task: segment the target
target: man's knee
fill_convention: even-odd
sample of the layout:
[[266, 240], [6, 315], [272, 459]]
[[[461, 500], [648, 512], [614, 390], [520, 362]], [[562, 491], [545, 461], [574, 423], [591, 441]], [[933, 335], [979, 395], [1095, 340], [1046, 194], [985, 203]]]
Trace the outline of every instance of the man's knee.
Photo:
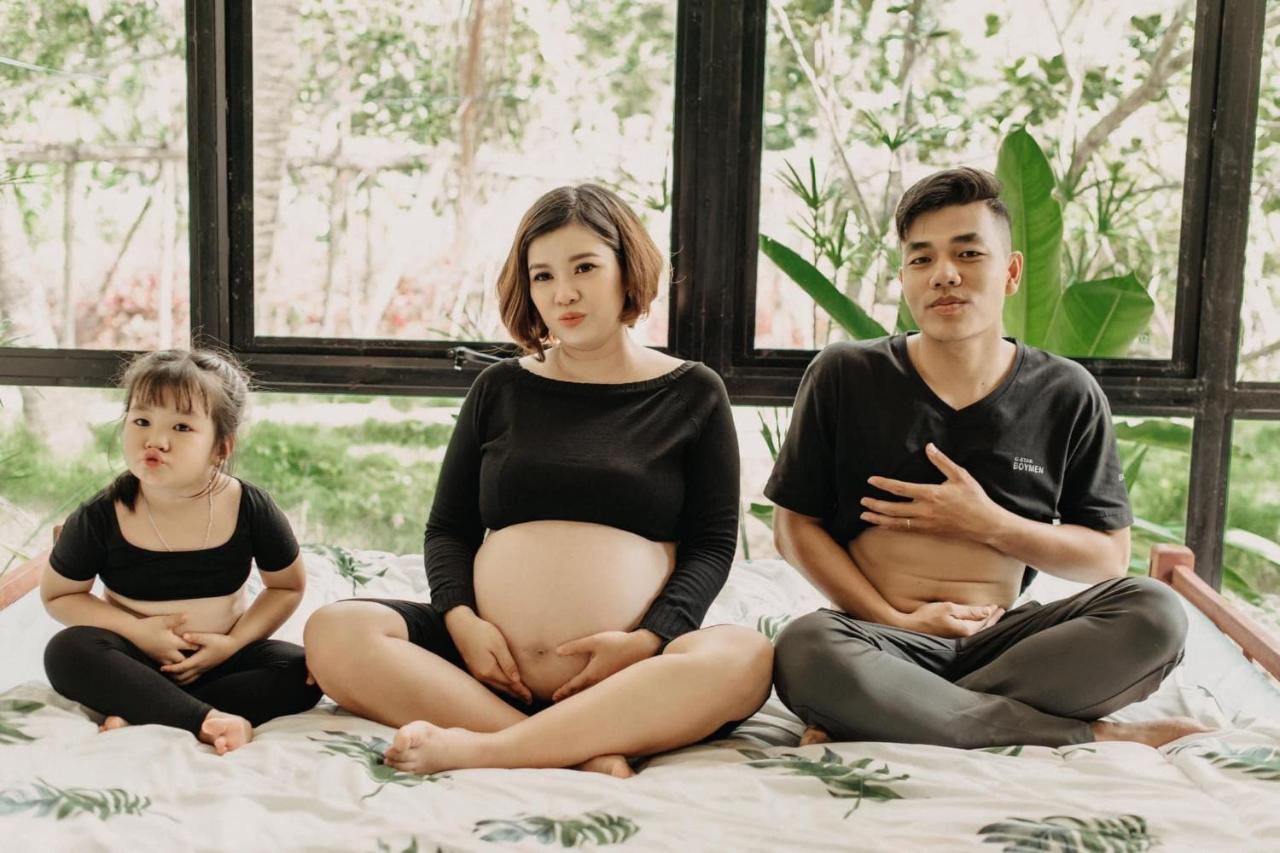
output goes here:
[[1179, 595], [1168, 585], [1149, 577], [1127, 577], [1118, 581], [1113, 594], [1123, 598], [1128, 617], [1126, 623], [1129, 629], [1127, 641], [1146, 652], [1157, 662], [1172, 660], [1181, 655], [1188, 630], [1187, 616]]
[[774, 647], [774, 682], [780, 698], [790, 708], [799, 706], [812, 707], [813, 694], [821, 691], [823, 685], [829, 682], [831, 671], [837, 664], [835, 615], [825, 611], [817, 611], [793, 620], [779, 635]]

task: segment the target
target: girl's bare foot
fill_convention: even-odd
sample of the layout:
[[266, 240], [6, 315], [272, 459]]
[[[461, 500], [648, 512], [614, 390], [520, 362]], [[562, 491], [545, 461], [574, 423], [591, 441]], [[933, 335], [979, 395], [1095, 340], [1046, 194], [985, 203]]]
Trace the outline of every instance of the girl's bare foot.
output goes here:
[[99, 727], [99, 732], [106, 732], [126, 727], [130, 724], [120, 716], [107, 716]]
[[812, 745], [830, 743], [831, 739], [830, 735], [824, 730], [816, 726], [808, 726], [803, 733], [799, 743], [801, 747]]
[[462, 728], [442, 728], [423, 721], [416, 721], [399, 728], [391, 745], [384, 754], [384, 763], [398, 770], [426, 775], [446, 770], [474, 767], [495, 766], [484, 761], [479, 749], [481, 739], [493, 736], [471, 732]]
[[1097, 721], [1092, 724], [1095, 741], [1125, 741], [1141, 743], [1153, 747], [1159, 747], [1185, 736], [1210, 732], [1212, 728], [1205, 726], [1193, 719], [1185, 717], [1173, 717], [1139, 722], [1123, 722]]
[[574, 769], [582, 771], [600, 773], [618, 778], [630, 778], [636, 774], [623, 755], [614, 754], [614, 755], [599, 756], [577, 765]]
[[252, 737], [252, 727], [248, 720], [241, 717], [221, 712], [214, 709], [209, 712], [202, 724], [199, 739], [204, 742], [213, 746], [217, 754], [221, 755], [238, 748], [249, 742]]

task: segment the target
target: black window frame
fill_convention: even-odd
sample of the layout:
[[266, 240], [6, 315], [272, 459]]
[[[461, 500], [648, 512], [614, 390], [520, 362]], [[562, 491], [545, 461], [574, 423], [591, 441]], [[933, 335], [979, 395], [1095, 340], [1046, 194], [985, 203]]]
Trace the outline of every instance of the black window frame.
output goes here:
[[[1199, 574], [1220, 588], [1233, 422], [1237, 419], [1280, 420], [1280, 382], [1240, 382], [1236, 376], [1266, 0], [1197, 0], [1173, 348], [1169, 359], [1081, 359], [1102, 385], [1116, 415], [1190, 416], [1194, 422], [1186, 538], [1196, 555]], [[680, 0], [676, 31], [671, 307], [666, 352], [704, 362], [722, 376], [735, 404], [789, 405], [813, 351], [754, 350], [755, 284], [768, 0]], [[228, 347], [248, 364], [264, 390], [461, 396], [480, 368], [456, 363], [450, 352], [458, 346], [493, 350], [494, 342], [372, 340], [260, 337], [253, 332], [251, 0], [186, 0], [192, 339]], [[109, 387], [131, 352], [109, 350], [4, 348], [0, 384]]]

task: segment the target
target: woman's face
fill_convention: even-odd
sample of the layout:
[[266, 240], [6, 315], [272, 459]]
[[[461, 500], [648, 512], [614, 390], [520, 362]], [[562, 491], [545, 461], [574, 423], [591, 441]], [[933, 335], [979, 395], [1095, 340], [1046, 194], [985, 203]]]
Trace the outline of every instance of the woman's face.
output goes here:
[[614, 251], [590, 229], [577, 224], [570, 224], [531, 240], [527, 254], [531, 298], [550, 334], [564, 345], [576, 349], [594, 349], [620, 335], [623, 328], [620, 318], [624, 305], [622, 272]]

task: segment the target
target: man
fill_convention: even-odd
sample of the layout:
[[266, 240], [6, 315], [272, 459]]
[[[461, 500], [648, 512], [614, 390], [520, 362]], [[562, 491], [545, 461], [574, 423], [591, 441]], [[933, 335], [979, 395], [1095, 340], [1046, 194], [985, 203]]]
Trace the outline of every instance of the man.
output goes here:
[[[804, 743], [828, 739], [918, 742], [967, 748], [1014, 744], [1055, 746], [1099, 740], [1127, 740], [1158, 745], [1204, 728], [1186, 717], [1124, 724], [1098, 719], [1150, 694], [1181, 659], [1187, 621], [1174, 592], [1147, 578], [1128, 578], [1131, 515], [1105, 396], [1080, 365], [1001, 336], [1003, 302], [1018, 289], [1024, 261], [1011, 247], [1010, 223], [993, 174], [966, 168], [939, 172], [910, 188], [896, 210], [903, 294], [920, 333], [827, 347], [810, 365], [799, 389], [791, 425], [765, 493], [776, 503], [774, 531], [779, 552], [839, 608], [806, 615], [788, 626], [776, 643], [775, 678], [782, 700], [809, 726]], [[1028, 567], [1093, 586], [1066, 600], [1011, 608]]]

